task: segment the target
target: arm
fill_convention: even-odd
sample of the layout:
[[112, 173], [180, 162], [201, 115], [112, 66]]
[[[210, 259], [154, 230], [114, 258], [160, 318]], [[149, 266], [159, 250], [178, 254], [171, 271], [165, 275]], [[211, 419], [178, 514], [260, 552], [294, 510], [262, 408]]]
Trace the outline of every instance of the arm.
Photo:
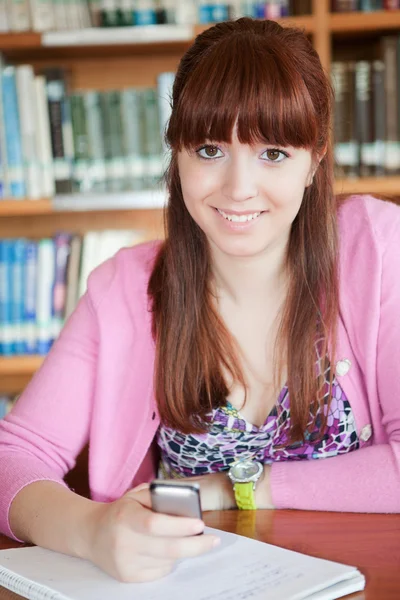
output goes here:
[[[94, 381], [97, 367], [97, 324], [91, 290], [81, 300], [43, 364], [17, 402], [10, 414], [0, 422], [0, 531], [10, 536], [14, 536], [8, 520], [9, 508], [14, 499], [27, 485], [38, 481], [49, 480], [65, 487], [63, 476], [75, 465], [75, 459], [88, 440]], [[110, 268], [109, 264], [101, 267], [95, 278], [94, 287], [98, 285], [99, 275], [101, 280]], [[26, 539], [18, 517], [12, 521], [20, 536]], [[18, 510], [17, 514], [22, 516], [23, 511]]]
[[387, 238], [382, 258], [382, 270], [379, 327], [377, 345], [376, 374], [370, 373], [365, 375], [375, 377], [383, 423], [388, 437], [388, 443], [363, 448], [348, 454], [316, 461], [276, 463], [271, 466], [271, 484], [273, 504], [280, 508], [365, 512], [400, 512], [400, 379], [399, 375], [400, 353], [400, 329], [398, 317], [400, 302], [400, 253], [399, 248], [400, 224], [397, 210], [393, 215], [393, 226]]

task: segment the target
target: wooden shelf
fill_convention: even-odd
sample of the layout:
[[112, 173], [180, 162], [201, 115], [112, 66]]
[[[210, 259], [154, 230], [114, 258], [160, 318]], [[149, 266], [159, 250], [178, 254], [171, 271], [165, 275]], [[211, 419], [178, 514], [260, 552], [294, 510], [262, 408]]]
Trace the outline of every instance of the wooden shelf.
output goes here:
[[400, 197], [400, 177], [367, 177], [369, 178], [349, 179], [337, 180], [335, 183], [335, 194], [360, 194], [364, 193], [388, 195]]
[[18, 356], [4, 357], [0, 356], [0, 377], [5, 376], [32, 376], [42, 363], [44, 359], [44, 356], [31, 355], [27, 356]]
[[361, 12], [347, 13], [337, 13], [329, 15], [329, 28], [332, 33], [336, 34], [359, 33], [367, 31], [374, 31], [378, 32], [386, 30], [400, 29], [400, 10], [388, 11], [377, 11], [366, 13]]
[[0, 217], [29, 216], [51, 214], [53, 211], [52, 203], [50, 199], [40, 199], [36, 200], [0, 200]]

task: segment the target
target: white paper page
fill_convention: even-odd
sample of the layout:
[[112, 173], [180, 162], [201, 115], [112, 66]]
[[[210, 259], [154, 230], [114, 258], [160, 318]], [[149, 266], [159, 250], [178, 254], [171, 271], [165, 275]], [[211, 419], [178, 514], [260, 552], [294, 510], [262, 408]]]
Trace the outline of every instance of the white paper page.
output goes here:
[[[0, 551], [0, 564], [26, 577], [60, 593], [62, 598], [70, 600], [108, 600], [113, 597], [122, 600], [176, 600], [176, 595], [194, 600], [242, 600], [249, 597], [253, 600], [264, 600], [268, 598], [276, 600], [302, 600], [344, 579], [348, 579], [359, 573], [355, 568], [307, 556], [233, 534], [207, 528], [206, 532], [218, 535], [222, 540], [221, 545], [204, 556], [181, 561], [172, 574], [156, 582], [139, 584], [120, 584], [88, 562], [38, 548], [29, 548]], [[332, 595], [316, 596], [312, 600], [333, 600], [339, 597], [334, 591]], [[350, 586], [350, 592], [364, 589], [363, 579], [356, 582], [354, 589]]]

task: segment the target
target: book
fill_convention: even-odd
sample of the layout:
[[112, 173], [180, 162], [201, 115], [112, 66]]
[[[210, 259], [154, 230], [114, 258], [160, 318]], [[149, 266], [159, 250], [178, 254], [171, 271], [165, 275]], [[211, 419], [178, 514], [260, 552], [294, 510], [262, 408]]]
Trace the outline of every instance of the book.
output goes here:
[[309, 556], [231, 533], [206, 528], [206, 532], [218, 535], [221, 539], [221, 544], [210, 552], [200, 557], [179, 561], [171, 574], [155, 582], [143, 583], [121, 583], [113, 579], [89, 562], [37, 547], [21, 548], [0, 551], [0, 585], [31, 600], [47, 599], [52, 600], [108, 600], [113, 597], [122, 600], [175, 600], [176, 596], [193, 600], [221, 599], [238, 600], [242, 598], [284, 600], [333, 600], [365, 588], [365, 577], [354, 567]]
[[11, 197], [21, 199], [25, 197], [26, 193], [23, 164], [23, 155], [20, 128], [20, 118], [18, 106], [16, 80], [16, 68], [11, 66], [6, 66], [2, 71], [2, 93], [3, 121], [5, 139], [7, 174], [9, 190]]
[[37, 143], [38, 135], [37, 131], [38, 122], [36, 118], [36, 98], [34, 84], [34, 72], [32, 66], [27, 64], [16, 66], [16, 80], [18, 104], [23, 161], [24, 175], [26, 186], [26, 193], [28, 198], [37, 199], [41, 197], [42, 193], [40, 165], [38, 159], [38, 150]]

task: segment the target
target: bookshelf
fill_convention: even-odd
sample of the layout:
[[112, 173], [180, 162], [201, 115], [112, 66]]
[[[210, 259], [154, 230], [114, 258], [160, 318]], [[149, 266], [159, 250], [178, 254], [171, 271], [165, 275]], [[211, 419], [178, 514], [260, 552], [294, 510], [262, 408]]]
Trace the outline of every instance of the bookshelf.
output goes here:
[[[197, 34], [206, 29], [204, 25], [182, 27], [165, 26], [162, 40], [153, 28], [149, 28], [145, 36], [135, 28], [120, 28], [114, 35], [112, 29], [89, 31], [89, 37], [79, 32], [66, 32], [42, 34], [32, 32], [0, 34], [0, 52], [14, 64], [30, 63], [38, 71], [47, 66], [67, 68], [71, 75], [71, 90], [104, 90], [120, 88], [124, 86], [155, 86], [158, 73], [175, 69], [182, 55]], [[79, 202], [79, 198], [43, 198], [39, 200], [0, 200], [0, 237], [12, 237], [27, 236], [35, 238], [50, 236], [62, 228], [75, 233], [84, 233], [91, 229], [111, 228], [120, 229], [132, 228], [145, 230], [149, 239], [163, 236], [163, 221], [162, 200], [159, 195], [155, 203], [142, 202], [133, 193], [123, 196], [109, 195], [108, 201]], [[332, 45], [337, 38], [349, 44], [355, 38], [367, 41], [371, 36], [400, 30], [400, 10], [368, 13], [330, 13], [330, 0], [312, 0], [312, 15], [280, 19], [281, 25], [297, 25], [308, 34], [319, 54], [325, 70], [329, 73], [332, 56]], [[0, 393], [19, 393], [44, 359], [38, 355], [6, 358], [0, 357]], [[370, 193], [400, 197], [400, 177], [371, 177], [363, 179], [336, 180], [335, 185], [336, 194]]]

